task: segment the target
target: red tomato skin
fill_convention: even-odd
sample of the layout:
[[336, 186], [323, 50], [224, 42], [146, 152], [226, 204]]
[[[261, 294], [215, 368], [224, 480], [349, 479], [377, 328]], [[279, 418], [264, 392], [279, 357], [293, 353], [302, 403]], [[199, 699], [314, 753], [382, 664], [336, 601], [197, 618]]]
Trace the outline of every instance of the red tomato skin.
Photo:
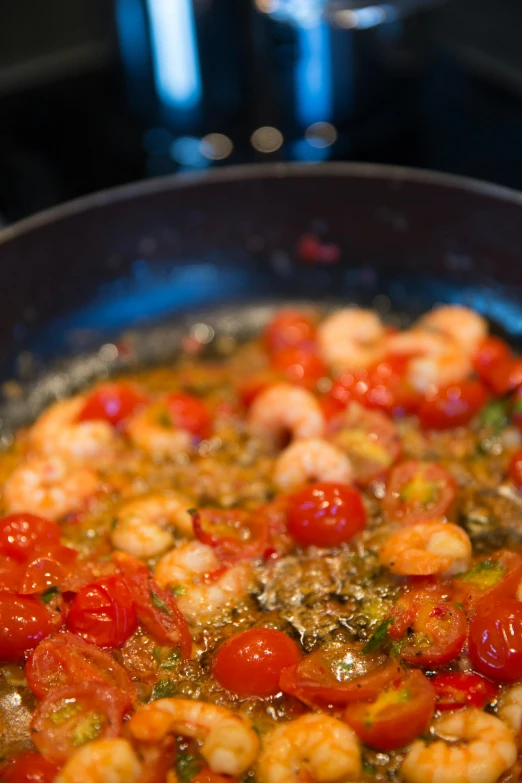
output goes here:
[[502, 396], [514, 390], [522, 385], [522, 358], [516, 357], [505, 359], [494, 365], [488, 375], [487, 380], [488, 384], [498, 396]]
[[87, 397], [83, 408], [78, 417], [79, 422], [83, 421], [100, 420], [105, 421], [115, 427], [119, 426], [148, 402], [148, 398], [146, 394], [133, 384], [127, 383], [107, 383], [93, 390]]
[[18, 592], [26, 595], [41, 593], [53, 585], [64, 591], [73, 572], [78, 553], [75, 549], [59, 545], [53, 548], [47, 547], [46, 554], [39, 555], [36, 551], [32, 560], [25, 565], [23, 577], [20, 581]]
[[472, 360], [475, 371], [482, 380], [487, 383], [493, 368], [511, 357], [511, 352], [508, 344], [500, 338], [493, 336], [488, 336], [482, 341], [474, 355]]
[[280, 631], [263, 628], [254, 628], [237, 633], [230, 637], [219, 647], [213, 662], [213, 673], [218, 682], [225, 688], [241, 695], [262, 696], [275, 695], [279, 690], [279, 678], [283, 669], [299, 662], [301, 655], [298, 647], [290, 637]]
[[522, 489], [522, 449], [519, 449], [512, 457], [510, 461], [508, 470], [509, 476], [517, 488]]
[[47, 760], [40, 754], [35, 752], [28, 751], [11, 760], [7, 765], [0, 770], [0, 778], [3, 783], [53, 783], [59, 771], [59, 767], [54, 763]]
[[[412, 598], [413, 606], [413, 613], [407, 622], [407, 627], [412, 629], [414, 633], [413, 637], [407, 639], [400, 651], [399, 657], [411, 666], [428, 667], [435, 667], [444, 665], [455, 659], [461, 652], [465, 643], [467, 634], [467, 623], [464, 611], [451, 603], [437, 599], [436, 593], [430, 596], [425, 590], [420, 590], [425, 596], [424, 600]], [[419, 633], [422, 639], [426, 637], [432, 641], [428, 646], [416, 643], [415, 633]]]
[[290, 495], [288, 499], [287, 525], [289, 533], [298, 544], [303, 546], [314, 545], [324, 547], [334, 547], [348, 542], [366, 526], [366, 514], [360, 493], [354, 488], [346, 485], [329, 482], [319, 482], [311, 485]]
[[452, 580], [453, 588], [453, 597], [456, 602], [462, 603], [467, 613], [472, 615], [480, 603], [484, 600], [491, 604], [500, 602], [507, 598], [513, 598], [522, 579], [522, 556], [508, 550], [497, 550], [486, 560], [499, 561], [505, 570], [505, 574], [498, 583], [483, 589], [467, 581], [461, 577], [456, 577]]
[[191, 780], [191, 783], [238, 783], [238, 779], [230, 776], [216, 773], [211, 770], [210, 767], [206, 766], [199, 771]]
[[3, 517], [0, 521], [0, 555], [9, 556], [21, 562], [27, 561], [38, 547], [42, 551], [46, 551], [47, 547], [51, 548], [60, 543], [61, 529], [56, 523], [32, 514], [20, 513]]
[[473, 672], [450, 672], [436, 675], [431, 681], [437, 695], [437, 709], [442, 710], [458, 709], [462, 707], [471, 706], [482, 709], [496, 698], [498, 693], [498, 686], [481, 676]]
[[88, 642], [103, 647], [113, 648], [121, 647], [136, 629], [138, 624], [136, 612], [128, 587], [122, 578], [116, 575], [99, 579], [83, 588], [75, 596], [67, 618], [67, 626], [68, 630], [82, 637]]
[[[456, 496], [456, 484], [451, 474], [436, 463], [409, 460], [398, 464], [391, 469], [385, 496], [382, 502], [382, 509], [388, 517], [404, 524], [413, 524], [427, 521], [449, 514]], [[420, 475], [428, 482], [437, 483], [439, 495], [434, 503], [426, 508], [408, 508], [408, 502], [401, 501], [401, 493], [407, 484]]]
[[0, 662], [14, 662], [22, 660], [25, 652], [31, 650], [43, 639], [57, 630], [62, 621], [60, 613], [51, 613], [47, 606], [38, 599], [32, 597], [20, 596], [3, 590], [0, 594]]
[[274, 370], [284, 375], [287, 380], [294, 384], [310, 389], [315, 389], [319, 380], [327, 375], [328, 371], [323, 361], [315, 352], [299, 348], [289, 348], [281, 351], [274, 355], [271, 363]]
[[212, 419], [210, 414], [204, 403], [196, 397], [191, 395], [179, 393], [173, 393], [166, 397], [165, 404], [169, 415], [175, 427], [189, 432], [196, 437], [203, 440], [210, 437], [212, 429]]
[[507, 598], [501, 603], [492, 604], [488, 601], [481, 601], [469, 627], [469, 656], [475, 670], [486, 677], [496, 682], [510, 683], [522, 678], [522, 603], [514, 598]]
[[488, 399], [488, 394], [481, 381], [467, 380], [458, 384], [454, 384], [438, 390], [426, 397], [420, 405], [417, 413], [421, 427], [427, 429], [443, 430], [466, 425], [481, 409]]
[[266, 326], [262, 338], [266, 351], [270, 354], [275, 354], [286, 349], [302, 347], [312, 344], [316, 336], [316, 323], [314, 318], [306, 312], [295, 309], [285, 309], [279, 311]]
[[406, 357], [389, 356], [371, 368], [353, 370], [342, 374], [333, 384], [328, 396], [329, 400], [335, 401], [340, 410], [344, 409], [350, 401], [358, 402], [367, 408], [381, 410], [386, 413], [401, 416], [407, 413], [414, 413], [421, 399], [418, 393], [409, 383], [406, 376], [408, 361]]
[[[231, 564], [246, 559], [258, 558], [264, 555], [269, 543], [268, 536], [268, 526], [264, 515], [254, 512], [247, 512], [241, 509], [216, 509], [206, 508], [192, 514], [194, 534], [198, 540], [214, 548], [219, 559], [224, 564]], [[244, 538], [239, 535], [239, 530], [249, 531], [249, 538]], [[235, 531], [238, 535], [234, 536]]]

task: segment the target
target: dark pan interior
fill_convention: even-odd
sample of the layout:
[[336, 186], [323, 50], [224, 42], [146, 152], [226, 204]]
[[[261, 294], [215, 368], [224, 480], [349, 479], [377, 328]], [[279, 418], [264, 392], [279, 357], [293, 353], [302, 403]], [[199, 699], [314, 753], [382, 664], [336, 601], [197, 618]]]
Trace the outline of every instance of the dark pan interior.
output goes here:
[[[462, 302], [482, 312], [515, 343], [522, 338], [522, 196], [502, 188], [442, 175], [370, 165], [334, 164], [322, 166], [261, 166], [224, 170], [209, 176], [159, 180], [96, 195], [33, 218], [0, 234], [0, 266], [3, 292], [0, 313], [0, 381], [22, 380], [22, 396], [13, 399], [9, 382], [0, 405], [1, 432], [6, 440], [13, 428], [35, 414], [47, 402], [107, 374], [142, 363], [161, 362], [172, 356], [191, 323], [208, 323], [217, 335], [225, 332], [240, 337], [257, 329], [278, 302], [293, 300], [351, 302], [378, 308], [386, 318], [406, 321], [438, 302]], [[338, 246], [341, 260], [333, 264], [310, 264], [298, 260], [298, 239], [308, 232]]]

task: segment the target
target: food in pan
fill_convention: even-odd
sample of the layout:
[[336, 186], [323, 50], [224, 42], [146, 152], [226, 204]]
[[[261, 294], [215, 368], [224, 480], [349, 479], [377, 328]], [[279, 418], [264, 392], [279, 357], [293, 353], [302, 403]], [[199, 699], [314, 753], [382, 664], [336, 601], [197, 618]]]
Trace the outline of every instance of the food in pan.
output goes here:
[[3, 783], [30, 781], [69, 783], [266, 783], [376, 781], [491, 783], [518, 780], [522, 702], [522, 364], [479, 314], [458, 304], [436, 308], [405, 329], [383, 323], [377, 312], [351, 307], [321, 314], [312, 308], [279, 310], [256, 339], [238, 346], [206, 329], [193, 329], [175, 364], [128, 374], [51, 405], [1, 455], [0, 583], [1, 745]]

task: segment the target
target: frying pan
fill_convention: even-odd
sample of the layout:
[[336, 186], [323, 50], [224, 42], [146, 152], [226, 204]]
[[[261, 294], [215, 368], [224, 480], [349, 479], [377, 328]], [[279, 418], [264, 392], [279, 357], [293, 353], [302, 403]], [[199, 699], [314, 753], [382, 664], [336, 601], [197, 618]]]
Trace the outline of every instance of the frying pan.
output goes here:
[[[51, 400], [68, 393], [97, 378], [139, 363], [165, 360], [175, 352], [190, 323], [200, 322], [209, 327], [207, 334], [229, 334], [240, 337], [259, 327], [272, 307], [284, 300], [341, 301], [376, 307], [384, 316], [405, 322], [438, 302], [462, 302], [480, 311], [515, 342], [522, 337], [522, 195], [500, 187], [442, 174], [376, 165], [339, 163], [316, 166], [272, 165], [225, 168], [211, 174], [183, 176], [145, 182], [96, 194], [25, 220], [0, 234], [0, 267], [3, 277], [0, 323], [1, 437], [7, 442], [12, 431]], [[340, 249], [338, 263], [304, 263], [296, 252], [301, 236], [309, 232]], [[5, 382], [16, 377], [20, 385]]]

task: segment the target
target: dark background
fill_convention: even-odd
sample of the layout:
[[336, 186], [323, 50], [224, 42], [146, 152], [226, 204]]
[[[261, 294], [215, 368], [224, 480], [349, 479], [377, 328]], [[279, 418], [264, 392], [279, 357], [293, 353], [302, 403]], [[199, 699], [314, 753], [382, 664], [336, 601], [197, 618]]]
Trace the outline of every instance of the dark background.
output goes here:
[[[284, 92], [296, 58], [296, 39], [291, 30], [255, 18], [246, 0], [197, 0], [197, 40], [205, 95], [203, 107], [180, 115], [164, 110], [154, 85], [154, 52], [146, 0], [17, 0], [3, 15], [0, 31], [0, 224], [12, 222], [41, 209], [96, 190], [134, 180], [188, 169], [253, 161], [346, 159], [378, 161], [424, 167], [482, 178], [522, 189], [522, 3], [518, 0], [452, 0], [408, 23], [417, 49], [415, 63], [390, 84], [378, 74], [372, 78], [382, 89], [374, 89], [367, 54], [360, 55], [358, 42], [351, 53], [350, 68], [346, 64], [346, 51], [337, 52], [334, 64], [351, 83], [351, 109], [336, 105], [336, 142], [326, 148], [307, 145]], [[271, 152], [256, 151], [250, 140], [255, 129], [267, 125], [282, 129], [284, 142]], [[202, 136], [217, 132], [233, 143], [233, 151], [217, 161], [200, 154]], [[368, 47], [375, 45], [367, 34]]]

